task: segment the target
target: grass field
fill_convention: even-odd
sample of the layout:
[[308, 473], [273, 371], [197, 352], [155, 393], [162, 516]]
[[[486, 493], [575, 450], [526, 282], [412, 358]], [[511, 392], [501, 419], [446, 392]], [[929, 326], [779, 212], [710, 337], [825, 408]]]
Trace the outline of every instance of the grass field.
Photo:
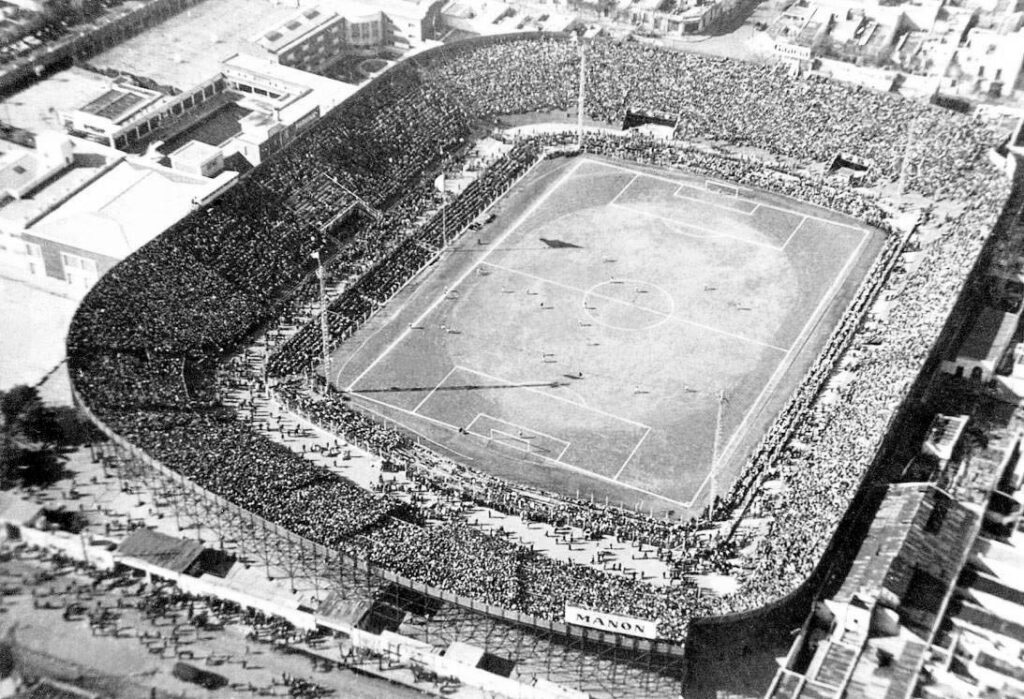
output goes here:
[[354, 404], [391, 421], [468, 464], [503, 477], [561, 492], [680, 513], [705, 505], [711, 489], [727, 490], [733, 474], [812, 361], [876, 252], [882, 236], [852, 219], [795, 201], [671, 171], [643, 168], [622, 162], [584, 157], [542, 162], [496, 207], [497, 219], [479, 234], [470, 231], [335, 354], [331, 380], [351, 393]]

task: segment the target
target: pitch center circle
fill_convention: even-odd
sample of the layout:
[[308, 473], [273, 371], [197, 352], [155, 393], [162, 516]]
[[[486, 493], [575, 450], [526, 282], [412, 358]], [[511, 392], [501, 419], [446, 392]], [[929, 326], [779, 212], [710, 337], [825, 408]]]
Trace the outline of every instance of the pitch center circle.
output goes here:
[[646, 281], [630, 279], [612, 279], [594, 285], [585, 292], [583, 303], [585, 312], [595, 323], [618, 330], [644, 330], [656, 327], [668, 321], [675, 310], [675, 302], [671, 295], [659, 286]]

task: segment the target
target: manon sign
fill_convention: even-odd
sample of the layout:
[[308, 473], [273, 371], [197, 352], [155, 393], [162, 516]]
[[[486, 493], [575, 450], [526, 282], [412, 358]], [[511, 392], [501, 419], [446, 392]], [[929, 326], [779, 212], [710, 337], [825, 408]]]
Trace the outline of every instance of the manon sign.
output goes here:
[[645, 620], [627, 617], [574, 607], [566, 604], [565, 609], [565, 623], [573, 624], [610, 632], [635, 636], [653, 640], [657, 638], [656, 628], [657, 624], [655, 621]]

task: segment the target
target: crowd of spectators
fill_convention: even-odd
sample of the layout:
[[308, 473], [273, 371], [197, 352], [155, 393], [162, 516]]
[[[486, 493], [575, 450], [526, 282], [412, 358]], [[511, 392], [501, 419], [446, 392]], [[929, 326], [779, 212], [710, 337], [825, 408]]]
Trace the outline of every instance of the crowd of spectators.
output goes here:
[[[676, 139], [755, 149], [775, 158], [787, 158], [799, 163], [827, 162], [839, 154], [852, 154], [873, 164], [869, 178], [879, 180], [895, 176], [909, 147], [915, 166], [908, 176], [908, 186], [927, 196], [956, 196], [963, 199], [986, 193], [985, 180], [977, 171], [985, 157], [979, 143], [995, 144], [997, 139], [985, 122], [886, 93], [815, 77], [794, 79], [782, 64], [754, 64], [725, 58], [679, 52], [634, 42], [598, 41], [587, 43], [587, 117], [618, 127], [628, 111], [668, 118], [675, 123]], [[550, 39], [498, 42], [483, 48], [472, 45], [448, 47], [438, 59], [420, 58], [425, 79], [448, 88], [477, 116], [496, 116], [538, 111], [562, 112], [576, 109], [580, 52], [575, 43]]]
[[[816, 566], [869, 467], [889, 423], [923, 366], [1007, 197], [1007, 187], [983, 157], [996, 138], [980, 122], [898, 97], [813, 78], [800, 80], [772, 67], [665, 51], [627, 42], [588, 42], [587, 116], [615, 124], [631, 111], [674, 117], [676, 143], [640, 136], [588, 135], [585, 151], [644, 163], [683, 168], [832, 208], [878, 226], [888, 237], [886, 249], [820, 358], [710, 518], [723, 520], [746, 510], [771, 522], [750, 556], [734, 564], [736, 543], [695, 536], [701, 524], [666, 522], [518, 488], [440, 459], [334, 398], [318, 400], [289, 383], [278, 386], [285, 402], [327, 428], [401, 463], [417, 483], [526, 517], [652, 543], [687, 572], [697, 560], [714, 572], [745, 571], [737, 594], [702, 598], [685, 578], [663, 589], [584, 566], [557, 562], [504, 540], [477, 532], [458, 519], [430, 524], [387, 496], [363, 491], [340, 476], [319, 469], [215, 405], [209, 385], [184, 368], [208, 365], [311, 292], [311, 253], [317, 252], [355, 279], [328, 309], [331, 341], [340, 343], [431, 259], [451, 231], [461, 230], [538, 159], [543, 147], [570, 144], [573, 133], [524, 138], [449, 204], [445, 216], [422, 217], [437, 202], [432, 179], [445, 162], [465, 150], [472, 123], [515, 113], [572, 110], [578, 84], [579, 46], [563, 38], [528, 38], [448, 47], [402, 65], [364, 89], [209, 207], [195, 213], [116, 268], [95, 287], [74, 319], [68, 341], [74, 382], [82, 397], [111, 428], [158, 460], [216, 494], [317, 543], [346, 550], [414, 579], [526, 613], [559, 620], [566, 602], [659, 621], [663, 638], [682, 639], [693, 616], [755, 607], [792, 591]], [[890, 315], [866, 335], [860, 320], [885, 279], [903, 238], [889, 223], [875, 195], [829, 173], [828, 163], [843, 153], [869, 164], [863, 183], [882, 187], [902, 179], [908, 191], [963, 203], [957, 212], [934, 222], [938, 232], [913, 276], [902, 281]], [[289, 379], [314, 369], [321, 348], [318, 322], [301, 329], [271, 356], [271, 380]], [[837, 360], [853, 352], [860, 365], [838, 401], [817, 400]], [[336, 222], [339, 211], [363, 200], [382, 214], [371, 224], [368, 214]], [[782, 484], [769, 492], [757, 487], [767, 477]]]
[[[405, 234], [388, 236], [401, 241], [370, 268], [328, 308], [328, 324], [331, 337], [337, 342], [343, 341], [378, 307], [394, 294], [407, 280], [431, 261], [449, 236], [464, 229], [478, 214], [509, 188], [514, 181], [540, 157], [540, 152], [532, 142], [516, 146], [489, 167], [452, 201], [444, 203], [444, 212], [439, 211], [422, 226], [410, 226], [407, 216], [388, 217], [388, 225]], [[287, 376], [307, 372], [314, 368], [321, 354], [321, 339], [319, 323], [311, 323], [301, 330], [279, 349], [269, 362], [269, 369], [272, 374]]]

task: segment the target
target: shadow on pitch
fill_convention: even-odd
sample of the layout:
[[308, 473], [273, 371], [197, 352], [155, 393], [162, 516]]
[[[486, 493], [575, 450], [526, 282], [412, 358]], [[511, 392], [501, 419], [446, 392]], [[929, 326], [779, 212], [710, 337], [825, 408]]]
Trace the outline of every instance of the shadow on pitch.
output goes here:
[[421, 386], [407, 387], [393, 386], [385, 388], [367, 389], [361, 389], [356, 392], [360, 394], [390, 393], [409, 392], [422, 392], [465, 391], [524, 388], [559, 388], [569, 385], [569, 381], [554, 381], [546, 382], [537, 382], [506, 384], [468, 384], [436, 387], [430, 386]]

